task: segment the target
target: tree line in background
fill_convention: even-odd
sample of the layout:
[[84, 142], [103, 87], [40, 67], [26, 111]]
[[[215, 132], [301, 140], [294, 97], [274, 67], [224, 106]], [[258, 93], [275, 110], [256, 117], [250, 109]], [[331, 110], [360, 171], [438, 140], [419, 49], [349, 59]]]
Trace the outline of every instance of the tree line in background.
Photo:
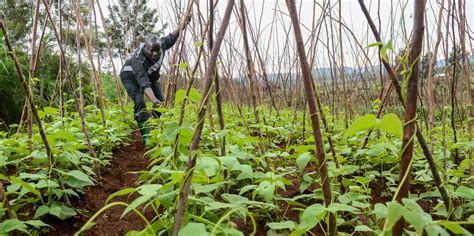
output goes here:
[[[68, 1], [54, 0], [49, 3], [45, 1], [41, 2], [38, 19], [39, 32], [38, 36], [37, 59], [34, 78], [31, 80], [35, 103], [41, 106], [60, 107], [60, 90], [64, 101], [77, 100], [78, 76], [78, 67], [76, 37], [76, 27], [79, 23], [75, 12], [73, 2]], [[109, 14], [105, 20], [109, 33], [114, 57], [122, 60], [146, 37], [145, 32], [150, 33], [161, 34], [161, 30], [155, 30], [158, 19], [156, 9], [147, 8], [146, 0], [134, 1], [130, 4], [125, 0], [121, 0], [116, 4], [109, 6]], [[0, 102], [0, 130], [7, 130], [10, 124], [18, 123], [25, 118], [26, 98], [17, 74], [14, 63], [8, 56], [6, 46], [3, 39], [0, 43]], [[16, 52], [24, 73], [28, 75], [28, 68], [31, 52], [31, 48], [28, 43], [33, 35], [31, 31], [35, 14], [35, 1], [19, 0], [5, 0], [0, 3], [0, 11], [9, 29], [9, 35], [14, 44]], [[98, 61], [98, 68], [104, 89], [105, 96], [113, 100], [118, 96], [113, 83], [113, 73], [102, 68], [110, 68], [110, 59], [106, 60], [106, 42], [103, 31], [99, 30], [98, 19], [102, 13], [97, 12], [96, 8], [92, 8], [89, 1], [80, 1], [81, 12], [84, 23], [94, 44], [92, 49], [94, 56]], [[81, 75], [83, 80], [83, 92], [85, 96], [85, 104], [93, 104], [98, 102], [98, 97], [93, 88], [94, 84], [90, 64], [85, 59], [81, 65]], [[60, 70], [61, 58], [61, 53], [58, 49], [58, 40], [47, 16], [44, 4], [48, 4], [55, 25], [60, 31], [60, 36], [68, 67], [67, 70]], [[86, 41], [81, 35], [81, 53], [86, 57]]]

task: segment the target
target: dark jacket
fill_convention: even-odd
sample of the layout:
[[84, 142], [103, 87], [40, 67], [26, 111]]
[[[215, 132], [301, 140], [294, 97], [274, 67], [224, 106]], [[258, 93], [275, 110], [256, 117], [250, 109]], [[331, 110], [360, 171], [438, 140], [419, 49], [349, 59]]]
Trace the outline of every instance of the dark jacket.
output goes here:
[[133, 70], [134, 77], [141, 89], [150, 86], [151, 82], [155, 82], [159, 79], [160, 75], [160, 70], [166, 50], [170, 48], [176, 43], [177, 38], [174, 34], [170, 34], [161, 38], [161, 53], [160, 58], [156, 61], [151, 61], [145, 57], [143, 50], [144, 44], [142, 43], [139, 48], [134, 51], [129, 58], [125, 63], [122, 71], [129, 71]]

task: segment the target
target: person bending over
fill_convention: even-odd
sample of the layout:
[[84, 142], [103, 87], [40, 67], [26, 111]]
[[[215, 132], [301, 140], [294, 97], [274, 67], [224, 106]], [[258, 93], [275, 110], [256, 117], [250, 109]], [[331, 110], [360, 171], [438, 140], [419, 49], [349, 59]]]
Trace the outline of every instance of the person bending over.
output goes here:
[[[164, 96], [160, 85], [158, 81], [160, 76], [160, 70], [166, 50], [172, 47], [175, 43], [180, 34], [189, 23], [191, 18], [186, 18], [180, 25], [178, 29], [164, 37], [159, 37], [153, 34], [146, 36], [144, 41], [131, 55], [126, 61], [120, 73], [120, 78], [129, 96], [134, 101], [134, 117], [138, 124], [145, 145], [149, 145], [150, 132], [150, 128], [145, 125], [146, 121], [152, 116], [147, 110], [144, 95], [153, 103], [153, 107], [157, 107], [164, 102]], [[161, 115], [157, 112], [153, 112], [154, 116], [158, 117]]]

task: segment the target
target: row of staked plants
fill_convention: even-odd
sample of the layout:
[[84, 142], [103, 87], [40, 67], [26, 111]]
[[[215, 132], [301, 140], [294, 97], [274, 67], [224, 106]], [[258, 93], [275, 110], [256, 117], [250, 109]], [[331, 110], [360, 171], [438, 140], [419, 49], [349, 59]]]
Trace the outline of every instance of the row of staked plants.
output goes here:
[[[314, 141], [309, 120], [304, 121], [302, 112], [286, 108], [277, 113], [263, 106], [258, 108], [261, 116], [261, 123], [255, 123], [252, 110], [227, 103], [224, 107], [225, 130], [206, 125], [203, 131], [185, 215], [185, 224], [178, 235], [304, 235], [308, 233], [320, 235], [328, 231], [327, 224], [330, 213], [336, 214], [339, 234], [370, 233], [389, 235], [392, 227], [398, 220], [403, 219], [408, 223], [407, 235], [448, 235], [452, 234], [471, 235], [474, 222], [474, 189], [469, 186], [474, 177], [468, 175], [471, 160], [468, 153], [474, 146], [473, 142], [464, 137], [453, 143], [453, 131], [446, 127], [446, 150], [443, 150], [441, 124], [434, 130], [436, 139], [434, 157], [442, 176], [453, 207], [447, 208], [441, 199], [426, 161], [420, 148], [416, 145], [412, 167], [411, 194], [399, 204], [393, 199], [399, 182], [399, 168], [402, 139], [402, 122], [396, 114], [388, 113], [379, 120], [372, 114], [358, 117], [346, 130], [343, 120], [334, 117], [328, 107], [324, 107], [327, 123], [323, 135], [333, 195], [332, 204], [324, 206], [317, 160], [314, 153]], [[83, 232], [93, 226], [94, 219], [109, 208], [122, 203], [113, 201], [116, 197], [138, 193], [138, 197], [128, 204], [122, 215], [140, 213], [139, 209], [154, 211], [154, 217], [142, 231], [131, 231], [127, 235], [171, 235], [180, 192], [187, 174], [185, 171], [189, 156], [189, 146], [193, 137], [200, 94], [193, 88], [187, 98], [183, 90], [177, 91], [174, 108], [159, 108], [164, 114], [160, 119], [151, 121], [155, 127], [152, 136], [153, 147], [147, 154], [150, 159], [150, 168], [141, 172], [139, 187], [123, 189], [109, 196], [106, 206], [93, 217], [79, 232]], [[456, 149], [464, 159], [459, 165], [454, 164], [451, 152]], [[182, 125], [177, 119], [181, 113], [181, 103], [188, 101]], [[374, 130], [366, 148], [360, 148], [369, 130]], [[334, 155], [327, 141], [329, 134], [334, 144]], [[221, 152], [221, 146], [225, 141], [225, 153]], [[449, 221], [453, 215], [457, 221]]]
[[79, 198], [84, 193], [85, 187], [97, 184], [97, 171], [108, 164], [112, 156], [112, 149], [128, 141], [133, 125], [133, 118], [120, 110], [117, 106], [110, 105], [106, 115], [107, 119], [105, 126], [103, 126], [100, 110], [96, 107], [91, 105], [85, 107], [85, 119], [94, 151], [92, 155], [89, 151], [81, 124], [81, 120], [78, 113], [69, 111], [68, 107], [73, 108], [75, 101], [71, 100], [66, 103], [64, 118], [60, 116], [58, 108], [46, 107], [38, 111], [54, 156], [53, 163], [49, 160], [36, 126], [34, 127], [32, 139], [29, 139], [24, 128], [19, 129], [18, 125], [10, 125], [10, 130], [0, 133], [0, 182], [5, 183], [0, 190], [3, 196], [0, 206], [0, 235], [7, 235], [17, 232], [35, 235], [47, 232], [51, 227], [43, 220], [48, 217], [58, 218], [64, 220], [81, 213], [81, 209], [75, 209], [70, 203]]

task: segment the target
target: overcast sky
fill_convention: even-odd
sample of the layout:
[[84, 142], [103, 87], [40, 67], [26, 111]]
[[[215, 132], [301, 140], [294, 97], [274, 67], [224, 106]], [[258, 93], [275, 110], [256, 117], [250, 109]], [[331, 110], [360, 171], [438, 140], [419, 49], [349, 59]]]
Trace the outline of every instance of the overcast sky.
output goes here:
[[[246, 0], [245, 3], [248, 10], [249, 18], [253, 28], [257, 27], [259, 19], [261, 19], [262, 34], [259, 38], [259, 43], [262, 50], [270, 44], [269, 53], [270, 58], [284, 53], [278, 49], [287, 37], [283, 29], [291, 24], [285, 0]], [[405, 28], [406, 34], [410, 35], [413, 23], [414, 0], [388, 0], [372, 1], [366, 0], [365, 2], [373, 19], [378, 27], [379, 23], [378, 10], [380, 7], [380, 22], [383, 40], [387, 42], [389, 38], [393, 40], [396, 51], [405, 44]], [[376, 41], [368, 29], [368, 25], [357, 0], [342, 0], [342, 14], [343, 22], [348, 26], [360, 43], [364, 47]], [[300, 21], [305, 39], [309, 39], [313, 15], [318, 19], [322, 13], [321, 7], [324, 1], [318, 1], [314, 11], [314, 1], [308, 0], [296, 1], [297, 7], [300, 11]], [[167, 22], [170, 26], [165, 32], [170, 32], [178, 24], [178, 19], [172, 14], [176, 11], [170, 3], [175, 0], [149, 0], [148, 6], [158, 9], [160, 20], [157, 27], [159, 28]], [[359, 53], [361, 49], [355, 49], [354, 39], [344, 29], [343, 46], [345, 64], [349, 66], [356, 66], [356, 61], [360, 59]], [[431, 37], [435, 36], [437, 24], [437, 16], [441, 0], [428, 0], [426, 6], [427, 29]], [[329, 57], [322, 43], [318, 43], [315, 66], [322, 67], [329, 67]], [[240, 33], [234, 13], [231, 18], [231, 22], [228, 29], [227, 36], [234, 35], [236, 48], [241, 48]], [[474, 24], [474, 0], [466, 0], [466, 19], [471, 28]], [[219, 0], [215, 14], [217, 19], [216, 33], [227, 2], [226, 0]], [[333, 38], [337, 42], [338, 32], [337, 24], [335, 24], [334, 33], [326, 32], [325, 28], [321, 29], [320, 38], [325, 43], [328, 36]], [[338, 1], [332, 0], [333, 7], [332, 16], [338, 18]], [[206, 15], [208, 1], [200, 0], [201, 10]], [[183, 12], [188, 1], [177, 0], [181, 5], [178, 10]], [[472, 49], [473, 41], [468, 38], [466, 42], [468, 49]], [[430, 38], [430, 44], [424, 44], [432, 50], [434, 43], [434, 38]], [[115, 0], [101, 0], [102, 6], [106, 6], [109, 2], [115, 2]], [[370, 57], [376, 57], [375, 49], [370, 51]], [[294, 41], [293, 29], [288, 36]], [[442, 55], [444, 49], [440, 48], [438, 55]], [[236, 0], [235, 12], [240, 1]], [[445, 0], [445, 8], [447, 8], [448, 0]], [[269, 27], [276, 20], [274, 27]]]

